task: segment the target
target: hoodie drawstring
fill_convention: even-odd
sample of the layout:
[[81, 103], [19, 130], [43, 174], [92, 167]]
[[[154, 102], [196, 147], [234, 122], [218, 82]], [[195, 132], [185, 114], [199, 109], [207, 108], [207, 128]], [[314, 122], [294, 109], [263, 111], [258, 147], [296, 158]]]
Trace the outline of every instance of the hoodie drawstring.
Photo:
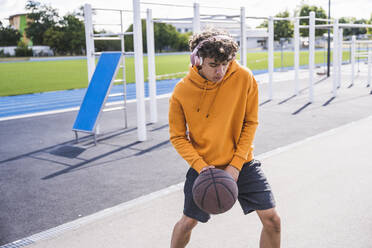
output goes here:
[[207, 82], [206, 80], [205, 83], [202, 95], [201, 96], [198, 104], [197, 111], [198, 112], [200, 111], [201, 105], [202, 104], [206, 94]]
[[222, 82], [219, 83], [219, 84], [216, 92], [210, 105], [209, 105], [206, 117], [207, 119], [209, 116], [210, 111], [214, 103], [220, 89], [222, 84]]
[[[202, 95], [201, 95], [197, 109], [197, 112], [200, 112], [200, 109], [205, 98], [207, 90], [207, 82], [209, 81], [205, 81], [205, 83]], [[220, 89], [222, 83], [221, 81], [218, 85], [217, 90], [213, 98], [211, 103], [208, 108], [206, 116], [207, 119], [209, 117], [210, 111], [214, 103]]]

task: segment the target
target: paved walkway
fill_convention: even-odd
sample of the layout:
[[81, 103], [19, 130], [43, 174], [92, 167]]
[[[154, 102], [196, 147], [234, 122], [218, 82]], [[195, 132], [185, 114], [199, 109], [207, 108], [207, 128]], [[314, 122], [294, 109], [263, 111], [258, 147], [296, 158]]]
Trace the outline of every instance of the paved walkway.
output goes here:
[[[372, 226], [372, 216], [370, 212], [372, 205], [372, 197], [370, 197], [372, 166], [370, 159], [370, 142], [372, 138], [372, 117], [336, 129], [265, 155], [260, 156], [263, 162], [264, 170], [271, 183], [276, 197], [278, 208], [282, 218], [283, 234], [282, 246], [295, 248], [306, 247], [347, 247], [351, 248], [370, 247], [372, 240], [370, 233]], [[62, 231], [55, 236], [32, 244], [29, 248], [75, 248], [88, 247], [92, 248], [115, 247], [169, 247], [172, 227], [181, 214], [183, 194], [180, 184], [164, 191], [103, 211], [93, 218], [88, 217], [81, 223], [71, 223], [65, 226], [66, 230]], [[197, 226], [192, 237], [189, 247], [241, 248], [246, 247], [258, 247], [258, 239], [260, 232], [260, 223], [255, 213], [244, 217], [237, 203], [232, 210], [224, 214], [213, 217], [209, 223]]]

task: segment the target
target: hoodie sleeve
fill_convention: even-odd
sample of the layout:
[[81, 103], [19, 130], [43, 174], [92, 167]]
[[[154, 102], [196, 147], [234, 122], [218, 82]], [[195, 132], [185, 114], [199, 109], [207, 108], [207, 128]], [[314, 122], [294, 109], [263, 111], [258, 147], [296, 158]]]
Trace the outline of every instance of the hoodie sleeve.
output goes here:
[[179, 101], [172, 95], [169, 102], [169, 124], [170, 140], [172, 144], [176, 150], [189, 164], [193, 168], [199, 173], [202, 169], [208, 165], [193, 147], [187, 135], [186, 119], [181, 105]]
[[243, 165], [247, 160], [249, 155], [253, 148], [253, 142], [258, 124], [258, 88], [257, 83], [255, 79], [251, 73], [250, 78], [251, 82], [251, 86], [248, 91], [246, 106], [245, 111], [245, 115], [242, 129], [238, 144], [236, 149], [232, 160], [230, 164], [235, 167], [239, 170], [241, 170]]

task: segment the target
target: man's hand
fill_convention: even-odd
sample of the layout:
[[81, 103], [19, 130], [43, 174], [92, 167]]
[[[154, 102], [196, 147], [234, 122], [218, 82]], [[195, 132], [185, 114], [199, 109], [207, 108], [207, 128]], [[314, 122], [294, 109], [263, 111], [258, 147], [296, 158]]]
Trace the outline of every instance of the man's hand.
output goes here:
[[228, 165], [225, 169], [225, 171], [231, 175], [234, 179], [236, 181], [238, 180], [239, 174], [240, 173], [238, 169], [231, 165]]
[[215, 166], [211, 165], [205, 167], [200, 171], [199, 175], [200, 174], [206, 170], [211, 168], [215, 168]]

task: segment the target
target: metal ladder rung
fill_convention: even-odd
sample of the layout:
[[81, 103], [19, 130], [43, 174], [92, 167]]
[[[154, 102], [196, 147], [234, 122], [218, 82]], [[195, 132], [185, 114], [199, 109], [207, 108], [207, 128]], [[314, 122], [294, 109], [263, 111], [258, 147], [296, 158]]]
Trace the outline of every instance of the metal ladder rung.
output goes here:
[[115, 26], [121, 26], [121, 24], [109, 23], [93, 23], [93, 25], [105, 25], [112, 26], [110, 25]]
[[[122, 52], [122, 54], [127, 55], [134, 55], [134, 52]], [[95, 52], [92, 54], [96, 55], [100, 55], [103, 53], [101, 52]]]
[[121, 38], [119, 37], [94, 37], [93, 40], [121, 40]]
[[125, 106], [124, 101], [117, 101], [113, 102], [110, 102], [105, 104], [105, 108], [107, 106], [122, 105]]
[[118, 106], [120, 107], [115, 107], [103, 109], [103, 112], [106, 112], [118, 110], [125, 109], [125, 107], [123, 106]]
[[126, 82], [122, 79], [118, 79], [114, 80], [114, 83], [119, 82]]
[[94, 34], [91, 36], [96, 37], [105, 37], [118, 36], [131, 35], [134, 33], [132, 32], [126, 32], [122, 33], [106, 33]]
[[123, 93], [112, 93], [114, 94], [109, 94], [109, 97], [122, 96], [125, 94]]

